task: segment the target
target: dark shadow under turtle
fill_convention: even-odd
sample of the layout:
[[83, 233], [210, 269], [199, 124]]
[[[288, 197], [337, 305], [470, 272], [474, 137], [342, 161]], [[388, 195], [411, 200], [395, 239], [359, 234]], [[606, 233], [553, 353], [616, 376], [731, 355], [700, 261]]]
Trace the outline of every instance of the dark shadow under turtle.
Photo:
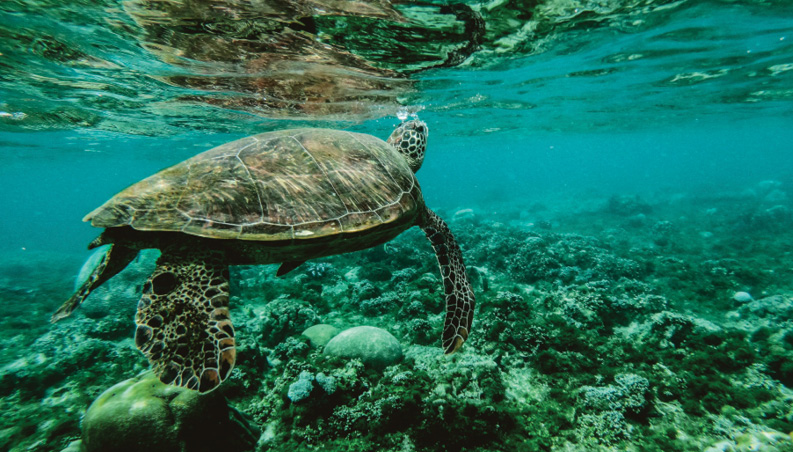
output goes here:
[[127, 266], [142, 249], [159, 248], [162, 252], [154, 271], [144, 285], [137, 311], [135, 341], [163, 382], [207, 392], [217, 388], [230, 374], [236, 359], [234, 331], [229, 314], [229, 266], [280, 263], [279, 277], [309, 259], [366, 249], [387, 242], [414, 225], [421, 227], [435, 250], [442, 276], [447, 308], [441, 344], [447, 354], [460, 349], [470, 332], [475, 300], [465, 270], [461, 251], [445, 222], [426, 207], [415, 173], [422, 165], [428, 134], [426, 123], [414, 120], [402, 123], [385, 142], [369, 135], [326, 129], [294, 129], [261, 134], [221, 145], [158, 173], [122, 191], [83, 219], [105, 230], [88, 248], [111, 245], [90, 276], [53, 316], [53, 322], [68, 316], [92, 291]]

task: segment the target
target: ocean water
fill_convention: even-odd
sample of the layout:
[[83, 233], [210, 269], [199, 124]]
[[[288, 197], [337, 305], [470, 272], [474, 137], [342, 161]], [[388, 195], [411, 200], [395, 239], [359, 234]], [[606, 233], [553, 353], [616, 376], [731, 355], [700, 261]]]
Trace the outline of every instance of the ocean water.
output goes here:
[[[0, 342], [0, 451], [186, 450], [517, 451], [793, 451], [793, 62], [793, 4], [783, 0], [553, 0], [466, 2], [171, 0], [6, 0], [0, 3], [0, 283]], [[427, 205], [447, 221], [461, 248], [478, 305], [469, 338], [459, 353], [442, 356], [443, 290], [432, 248], [416, 227], [382, 247], [314, 260], [277, 279], [275, 265], [231, 268], [231, 317], [237, 337], [237, 365], [228, 380], [208, 396], [157, 385], [134, 341], [136, 304], [158, 256], [144, 251], [127, 269], [95, 291], [71, 317], [51, 325], [50, 316], [71, 295], [90, 242], [101, 232], [80, 219], [120, 190], [156, 172], [218, 145], [254, 134], [298, 127], [322, 127], [366, 133], [385, 139], [406, 116], [424, 120], [430, 129], [425, 163], [417, 175]], [[319, 323], [341, 330], [358, 326], [381, 327], [398, 342], [402, 357], [384, 366], [330, 356], [301, 332]]]

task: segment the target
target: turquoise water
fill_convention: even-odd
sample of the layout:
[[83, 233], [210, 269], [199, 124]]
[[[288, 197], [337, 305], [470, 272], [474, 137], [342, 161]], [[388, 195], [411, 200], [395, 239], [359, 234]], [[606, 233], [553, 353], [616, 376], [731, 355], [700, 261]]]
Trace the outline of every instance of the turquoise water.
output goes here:
[[[439, 281], [432, 251], [416, 228], [385, 247], [306, 263], [282, 280], [274, 278], [275, 267], [242, 267], [232, 271], [232, 318], [238, 333], [238, 362], [232, 379], [218, 391], [248, 421], [253, 440], [233, 446], [240, 450], [637, 450], [792, 450], [793, 260], [790, 250], [793, 221], [793, 4], [786, 1], [505, 1], [452, 3], [95, 0], [62, 2], [6, 0], [0, 4], [0, 237], [0, 296], [7, 309], [0, 335], [0, 450], [62, 450], [81, 437], [87, 450], [113, 450], [86, 444], [85, 410], [105, 389], [147, 370], [148, 364], [133, 344], [135, 305], [155, 258], [145, 256], [95, 294], [69, 319], [51, 326], [48, 317], [70, 295], [89, 242], [100, 232], [80, 219], [126, 186], [212, 147], [250, 135], [295, 127], [326, 127], [366, 133], [385, 139], [405, 115], [417, 115], [430, 129], [426, 161], [417, 175], [427, 204], [447, 220], [462, 247], [479, 305], [472, 332], [463, 352], [450, 358], [435, 356], [442, 324]], [[321, 348], [302, 348], [301, 330], [320, 322], [342, 329], [362, 325], [380, 326], [398, 338], [406, 358], [384, 371], [322, 359]], [[340, 389], [328, 392], [301, 374], [333, 376]], [[290, 384], [309, 380], [310, 395], [298, 402], [288, 396]], [[281, 295], [303, 310], [272, 304]], [[167, 450], [178, 450], [169, 440], [152, 435]], [[748, 292], [751, 302], [733, 295]]]

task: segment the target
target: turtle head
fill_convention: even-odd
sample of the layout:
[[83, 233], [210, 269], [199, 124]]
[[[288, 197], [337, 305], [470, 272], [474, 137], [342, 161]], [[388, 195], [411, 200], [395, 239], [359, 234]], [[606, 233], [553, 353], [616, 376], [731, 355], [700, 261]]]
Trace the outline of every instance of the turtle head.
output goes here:
[[401, 123], [388, 138], [387, 142], [395, 147], [406, 159], [413, 172], [417, 172], [422, 165], [424, 158], [428, 134], [428, 127], [423, 121], [416, 119]]

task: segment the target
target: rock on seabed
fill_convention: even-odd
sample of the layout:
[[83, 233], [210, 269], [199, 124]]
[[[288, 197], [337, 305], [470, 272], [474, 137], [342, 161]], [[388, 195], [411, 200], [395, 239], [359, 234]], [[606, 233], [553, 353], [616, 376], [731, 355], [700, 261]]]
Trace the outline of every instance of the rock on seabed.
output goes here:
[[328, 355], [352, 359], [359, 359], [367, 366], [381, 369], [400, 361], [403, 355], [401, 346], [397, 339], [390, 333], [380, 328], [368, 326], [358, 326], [343, 331], [331, 339], [324, 348], [324, 353]]

